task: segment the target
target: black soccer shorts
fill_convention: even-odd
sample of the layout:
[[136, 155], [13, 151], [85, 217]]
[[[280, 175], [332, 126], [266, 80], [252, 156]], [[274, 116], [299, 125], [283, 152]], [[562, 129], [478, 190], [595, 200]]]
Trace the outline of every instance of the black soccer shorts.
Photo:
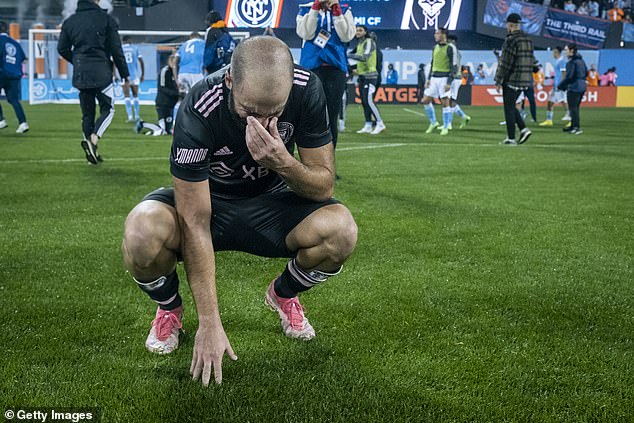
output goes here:
[[[340, 203], [334, 198], [321, 202], [317, 202], [301, 197], [289, 190], [284, 190], [279, 192], [267, 193], [251, 198], [229, 200], [212, 196], [212, 219], [211, 226], [214, 251], [232, 250], [245, 252], [264, 257], [295, 257], [296, 252], [289, 250], [285, 243], [286, 236], [302, 221], [313, 212], [325, 206]], [[145, 196], [143, 200], [156, 200], [175, 207], [174, 188], [160, 188]]]

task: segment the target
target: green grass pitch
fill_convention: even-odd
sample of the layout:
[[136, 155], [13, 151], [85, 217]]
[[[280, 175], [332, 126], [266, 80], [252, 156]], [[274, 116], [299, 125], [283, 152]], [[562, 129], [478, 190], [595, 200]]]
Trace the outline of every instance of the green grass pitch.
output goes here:
[[[634, 421], [634, 129], [633, 109], [582, 109], [583, 136], [562, 134], [561, 109], [556, 110], [556, 128], [531, 127], [535, 133], [525, 146], [499, 146], [504, 136], [501, 108], [464, 108], [474, 119], [466, 129], [455, 129], [447, 136], [423, 134], [427, 121], [420, 106], [381, 106], [388, 130], [377, 136], [355, 134], [363, 123], [359, 106], [350, 106], [346, 131], [339, 138], [336, 196], [350, 208], [359, 225], [359, 243], [342, 274], [301, 297], [318, 337], [308, 344], [283, 337], [277, 316], [263, 306], [264, 288], [286, 263], [235, 252], [218, 253], [218, 289], [224, 326], [239, 360], [224, 360], [222, 386], [203, 387], [188, 375], [197, 322], [190, 292], [183, 277], [182, 289], [186, 310], [181, 348], [168, 357], [151, 355], [143, 346], [155, 308], [124, 271], [119, 247], [125, 215], [148, 191], [171, 183], [168, 159], [170, 138], [135, 135], [121, 106], [99, 149], [106, 161], [98, 166], [88, 166], [81, 149], [79, 105], [46, 105], [25, 107], [32, 130], [23, 136], [14, 133], [17, 122], [8, 104], [2, 103], [10, 127], [0, 132], [0, 407], [99, 407], [103, 421], [192, 422], [630, 422]], [[156, 119], [151, 106], [141, 109], [150, 122]]]

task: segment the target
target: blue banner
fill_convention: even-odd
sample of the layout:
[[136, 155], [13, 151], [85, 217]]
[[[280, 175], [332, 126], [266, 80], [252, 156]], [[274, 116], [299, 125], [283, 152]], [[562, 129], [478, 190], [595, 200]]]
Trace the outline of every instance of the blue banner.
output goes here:
[[544, 22], [542, 36], [575, 43], [581, 47], [602, 48], [607, 38], [610, 25], [609, 21], [576, 14], [555, 9], [549, 8]]
[[634, 42], [634, 24], [628, 23], [624, 23], [623, 26], [623, 33], [622, 37], [623, 41], [628, 42]]

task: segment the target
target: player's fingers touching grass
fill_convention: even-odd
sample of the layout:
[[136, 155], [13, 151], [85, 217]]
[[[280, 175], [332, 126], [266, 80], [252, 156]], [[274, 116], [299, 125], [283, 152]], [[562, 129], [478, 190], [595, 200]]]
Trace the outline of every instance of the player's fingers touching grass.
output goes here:
[[234, 361], [238, 359], [231, 346], [223, 329], [207, 329], [199, 327], [195, 338], [195, 342], [190, 371], [192, 375], [193, 380], [198, 380], [202, 374], [202, 382], [204, 386], [208, 386], [211, 376], [212, 366], [214, 373], [214, 379], [217, 384], [222, 383], [222, 360], [225, 353]]

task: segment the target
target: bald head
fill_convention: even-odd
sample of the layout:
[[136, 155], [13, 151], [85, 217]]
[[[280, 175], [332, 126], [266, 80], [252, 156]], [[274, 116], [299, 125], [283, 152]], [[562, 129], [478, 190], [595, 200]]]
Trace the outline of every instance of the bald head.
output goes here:
[[231, 60], [231, 69], [230, 74], [232, 89], [236, 97], [248, 97], [249, 102], [264, 106], [283, 102], [285, 103], [292, 86], [294, 70], [293, 59], [288, 46], [278, 39], [264, 36], [258, 36], [244, 40], [236, 47]]

